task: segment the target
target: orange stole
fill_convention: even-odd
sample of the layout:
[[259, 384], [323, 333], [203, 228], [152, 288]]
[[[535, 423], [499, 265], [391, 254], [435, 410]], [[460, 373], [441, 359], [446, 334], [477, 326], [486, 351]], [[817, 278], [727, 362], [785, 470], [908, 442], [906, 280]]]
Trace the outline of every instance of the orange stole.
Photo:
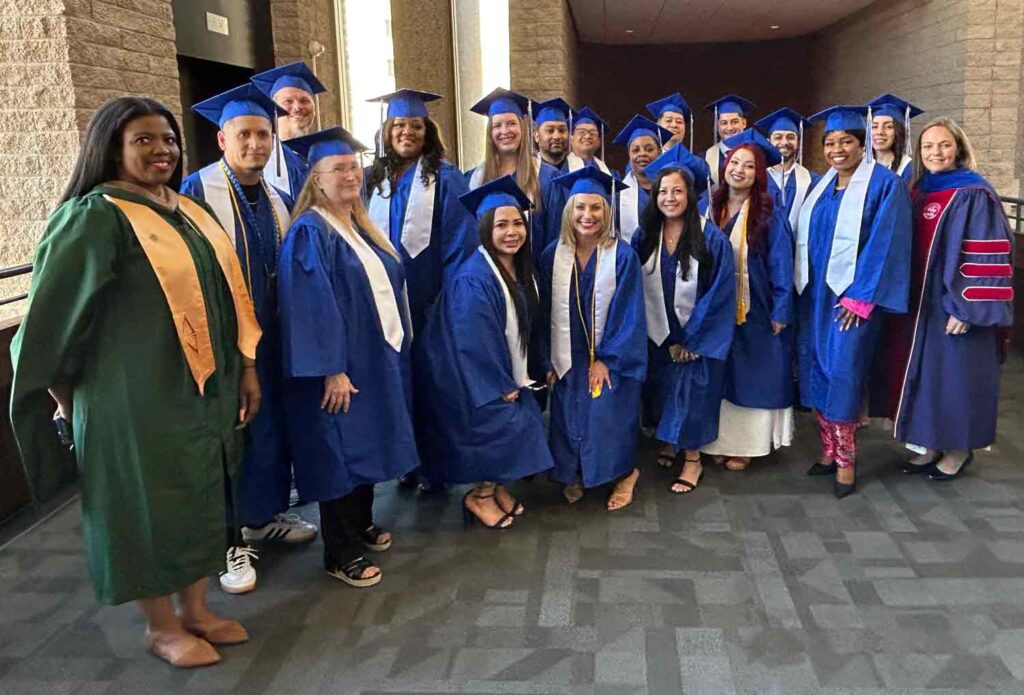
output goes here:
[[[178, 232], [150, 207], [105, 194], [105, 199], [118, 207], [128, 220], [156, 275], [171, 312], [186, 361], [201, 395], [208, 377], [216, 370], [205, 304], [197, 271], [186, 243]], [[227, 235], [214, 218], [199, 205], [184, 196], [179, 196], [179, 210], [203, 235], [212, 246], [231, 293], [237, 320], [237, 349], [246, 357], [254, 360], [261, 333], [235, 251]]]

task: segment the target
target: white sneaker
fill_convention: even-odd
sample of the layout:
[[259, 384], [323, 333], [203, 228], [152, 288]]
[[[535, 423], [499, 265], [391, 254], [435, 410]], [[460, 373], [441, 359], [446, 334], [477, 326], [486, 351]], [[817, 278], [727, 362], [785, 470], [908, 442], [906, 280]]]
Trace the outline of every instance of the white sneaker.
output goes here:
[[219, 580], [223, 590], [230, 594], [240, 594], [250, 592], [255, 588], [257, 576], [253, 561], [259, 558], [255, 550], [247, 546], [237, 546], [228, 549], [226, 555], [226, 571], [220, 574]]
[[303, 543], [311, 541], [317, 536], [318, 530], [317, 526], [305, 521], [295, 514], [291, 513], [282, 513], [276, 515], [273, 520], [260, 528], [242, 527], [242, 538], [247, 542], [270, 540], [277, 540], [289, 543]]

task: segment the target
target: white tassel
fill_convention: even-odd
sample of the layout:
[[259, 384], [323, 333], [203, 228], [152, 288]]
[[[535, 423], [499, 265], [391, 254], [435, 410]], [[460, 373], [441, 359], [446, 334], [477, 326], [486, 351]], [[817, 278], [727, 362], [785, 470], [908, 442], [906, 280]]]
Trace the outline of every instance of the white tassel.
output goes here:
[[865, 147], [866, 152], [865, 155], [866, 161], [873, 162], [874, 160], [873, 146], [871, 142], [871, 131], [873, 118], [872, 115], [872, 109], [870, 105], [867, 108], [867, 119], [866, 123], [867, 127], [865, 135], [866, 140]]

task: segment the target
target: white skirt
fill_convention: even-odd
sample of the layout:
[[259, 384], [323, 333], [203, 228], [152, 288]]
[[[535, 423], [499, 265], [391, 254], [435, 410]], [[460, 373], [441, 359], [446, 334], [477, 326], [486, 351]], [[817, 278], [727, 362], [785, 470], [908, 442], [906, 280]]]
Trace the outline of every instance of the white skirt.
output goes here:
[[740, 407], [724, 399], [721, 401], [719, 435], [717, 440], [701, 448], [701, 452], [713, 455], [740, 457], [758, 457], [768, 455], [774, 449], [791, 445], [794, 428], [793, 409], [789, 408], [774, 410]]

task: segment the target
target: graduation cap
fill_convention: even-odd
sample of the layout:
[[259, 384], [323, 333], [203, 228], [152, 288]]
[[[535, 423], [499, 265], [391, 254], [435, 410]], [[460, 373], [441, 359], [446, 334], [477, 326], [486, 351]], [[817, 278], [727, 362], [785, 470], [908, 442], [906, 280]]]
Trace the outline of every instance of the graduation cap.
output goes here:
[[349, 132], [343, 128], [336, 126], [303, 136], [287, 140], [286, 144], [295, 151], [306, 158], [311, 168], [324, 158], [337, 155], [356, 155], [368, 149]]
[[505, 206], [513, 206], [523, 211], [529, 210], [533, 205], [528, 197], [517, 184], [514, 176], [510, 174], [494, 179], [458, 197], [460, 201], [479, 221], [488, 211]]
[[531, 102], [527, 97], [503, 88], [499, 87], [473, 105], [470, 110], [483, 116], [490, 117], [505, 113], [512, 113], [519, 117], [523, 117], [530, 109]]
[[889, 116], [895, 121], [902, 121], [907, 135], [905, 139], [905, 153], [908, 157], [911, 153], [910, 120], [925, 111], [887, 92], [866, 104], [869, 108], [868, 117], [869, 122], [875, 116]]
[[655, 120], [659, 120], [667, 112], [680, 113], [689, 123], [688, 128], [690, 135], [690, 147], [692, 150], [693, 144], [693, 123], [694, 119], [692, 111], [683, 96], [678, 91], [666, 97], [647, 104], [646, 107], [653, 116]]
[[717, 125], [720, 114], [735, 113], [745, 117], [746, 112], [757, 107], [754, 103], [744, 98], [734, 94], [728, 94], [708, 104], [704, 109], [713, 110], [714, 116], [713, 122], [714, 142], [718, 143], [718, 130]]
[[610, 203], [613, 191], [619, 191], [630, 187], [629, 186], [608, 174], [604, 173], [601, 169], [595, 166], [585, 166], [575, 171], [553, 178], [552, 182], [559, 185], [568, 191], [568, 197], [580, 194], [595, 194], [600, 195]]
[[704, 158], [695, 156], [684, 147], [681, 143], [660, 155], [644, 169], [644, 173], [652, 182], [664, 168], [674, 168], [682, 170], [695, 190], [695, 194], [699, 196], [709, 187], [710, 177], [710, 169]]
[[441, 99], [441, 95], [429, 92], [404, 88], [366, 101], [373, 102], [380, 102], [383, 110], [385, 102], [387, 104], [386, 117], [391, 118], [405, 117], [409, 118], [420, 117], [427, 118], [429, 115], [425, 103]]
[[560, 97], [556, 97], [545, 101], [532, 101], [531, 106], [534, 120], [538, 125], [549, 122], [562, 122], [569, 125], [574, 117], [575, 113], [570, 104]]
[[574, 120], [571, 126], [571, 131], [574, 131], [577, 126], [585, 124], [595, 125], [599, 131], [599, 138], [601, 155], [601, 159], [604, 160], [604, 145], [606, 124], [595, 111], [588, 106], [585, 106], [574, 113]]
[[276, 116], [287, 115], [286, 111], [278, 106], [266, 95], [250, 82], [207, 99], [192, 106], [192, 110], [222, 128], [227, 121], [240, 116], [260, 116], [270, 121], [272, 128], [276, 125], [276, 119], [272, 115]]
[[[866, 131], [866, 117], [871, 111], [869, 106], [847, 105], [836, 105], [825, 109], [809, 117], [808, 120], [812, 122], [824, 121], [824, 130], [826, 134], [832, 131], [841, 130], [845, 131], [856, 130]], [[873, 160], [872, 147], [865, 147], [865, 155], [869, 162]]]
[[767, 166], [771, 167], [782, 162], [782, 157], [777, 148], [770, 143], [761, 133], [751, 127], [739, 133], [730, 137], [722, 141], [724, 145], [731, 150], [746, 144], [753, 145], [761, 151], [765, 158]]
[[640, 115], [635, 115], [622, 131], [611, 141], [615, 144], [628, 148], [634, 139], [644, 136], [652, 137], [661, 147], [674, 135], [668, 130], [658, 125], [653, 121]]
[[250, 81], [266, 95], [272, 98], [281, 89], [288, 87], [298, 88], [312, 95], [323, 93], [328, 90], [302, 60], [293, 63], [268, 70], [253, 76]]
[[755, 122], [754, 126], [770, 137], [772, 133], [779, 131], [792, 132], [798, 134], [798, 145], [797, 162], [802, 164], [803, 156], [804, 126], [809, 122], [793, 109], [787, 107], [783, 107]]

